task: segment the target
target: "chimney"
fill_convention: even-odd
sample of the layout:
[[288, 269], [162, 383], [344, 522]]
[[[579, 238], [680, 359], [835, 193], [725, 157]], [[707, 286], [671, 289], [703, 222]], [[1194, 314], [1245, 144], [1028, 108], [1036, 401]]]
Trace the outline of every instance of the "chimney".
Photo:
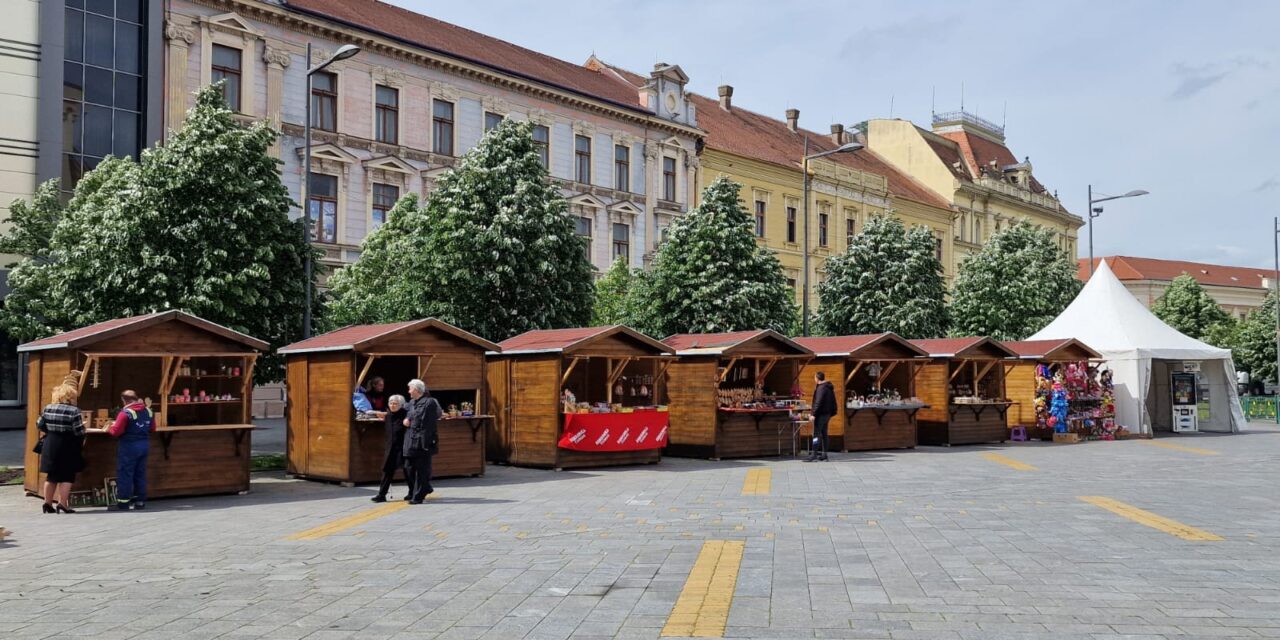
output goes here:
[[733, 87], [730, 85], [722, 85], [718, 87], [719, 103], [721, 108], [726, 111], [731, 111], [731, 101], [733, 94]]
[[785, 115], [786, 113], [787, 126], [790, 131], [794, 132], [798, 132], [798, 126], [799, 110], [794, 108], [786, 110]]
[[831, 137], [834, 144], [840, 145], [844, 144], [844, 125], [838, 123], [836, 124], [832, 124], [830, 128], [831, 132]]

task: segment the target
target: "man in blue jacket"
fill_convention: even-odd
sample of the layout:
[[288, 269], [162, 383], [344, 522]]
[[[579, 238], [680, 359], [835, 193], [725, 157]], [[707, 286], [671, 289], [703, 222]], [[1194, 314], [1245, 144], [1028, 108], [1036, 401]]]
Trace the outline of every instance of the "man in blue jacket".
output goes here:
[[129, 510], [131, 503], [134, 509], [145, 509], [147, 486], [147, 465], [151, 433], [155, 431], [154, 415], [133, 390], [124, 390], [120, 396], [124, 407], [108, 431], [110, 435], [119, 438], [117, 450], [117, 510]]

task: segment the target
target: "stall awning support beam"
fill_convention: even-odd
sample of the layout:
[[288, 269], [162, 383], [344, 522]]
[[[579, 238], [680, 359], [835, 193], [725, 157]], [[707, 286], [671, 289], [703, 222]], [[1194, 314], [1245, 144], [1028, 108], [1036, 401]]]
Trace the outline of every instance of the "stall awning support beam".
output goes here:
[[[974, 393], [976, 394], [978, 385], [992, 368], [996, 365], [998, 361], [991, 361], [975, 374], [974, 385], [975, 386]], [[975, 360], [975, 368], [976, 370], [977, 364]]]
[[371, 368], [378, 356], [372, 354], [367, 356], [366, 362], [356, 380], [356, 388], [361, 387]]
[[435, 354], [427, 356], [419, 356], [418, 361], [419, 369], [418, 374], [418, 378], [425, 381], [427, 372], [435, 357]]
[[881, 389], [882, 384], [892, 372], [901, 362], [895, 360], [889, 363], [888, 367], [883, 367], [880, 375], [877, 379], [875, 385], [877, 390]]
[[729, 361], [725, 367], [724, 367], [719, 376], [718, 384], [723, 384], [728, 376], [740, 359], [737, 357], [732, 357]]
[[948, 379], [949, 383], [955, 380], [958, 375], [963, 371], [966, 361], [961, 361], [956, 368], [955, 372], [952, 372]]
[[613, 393], [614, 385], [624, 371], [626, 366], [633, 358], [629, 357], [615, 359], [611, 358], [607, 359], [607, 367], [608, 373], [606, 395], [607, 402], [613, 405]]
[[846, 377], [845, 382], [846, 386], [850, 384], [852, 380], [861, 369], [865, 362], [860, 360], [856, 362], [854, 367]]
[[560, 384], [563, 387], [574, 370], [582, 358], [574, 357], [571, 360], [562, 377]]
[[772, 370], [779, 362], [780, 358], [771, 358], [765, 362], [763, 369], [759, 369], [760, 360], [757, 360], [757, 367], [758, 369], [756, 381], [756, 386], [762, 386], [764, 381]]

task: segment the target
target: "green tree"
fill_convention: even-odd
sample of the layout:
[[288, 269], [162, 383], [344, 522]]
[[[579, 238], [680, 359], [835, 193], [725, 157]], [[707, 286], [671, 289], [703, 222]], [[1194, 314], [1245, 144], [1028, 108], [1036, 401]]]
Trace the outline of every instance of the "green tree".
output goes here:
[[[227, 108], [216, 85], [200, 90], [183, 126], [165, 145], [144, 151], [140, 160], [107, 158], [77, 184], [73, 197], [56, 222], [49, 241], [47, 259], [27, 257], [11, 273], [12, 294], [0, 314], [0, 323], [15, 338], [27, 340], [101, 321], [167, 309], [180, 309], [265, 340], [275, 348], [300, 337], [304, 294], [303, 257], [312, 250], [303, 238], [303, 224], [288, 217], [293, 204], [280, 178], [280, 162], [268, 154], [277, 134], [264, 123], [244, 127]], [[255, 370], [259, 381], [279, 380], [282, 370], [278, 357], [266, 353]], [[33, 216], [31, 225], [9, 237], [15, 241], [44, 232], [44, 217]]]
[[1240, 325], [1233, 351], [1236, 361], [1249, 370], [1252, 377], [1276, 381], [1277, 336], [1276, 325], [1276, 295], [1273, 289], [1268, 295], [1262, 307], [1250, 313]]
[[1184, 273], [1175, 278], [1167, 289], [1151, 306], [1151, 311], [1168, 325], [1189, 336], [1204, 340], [1214, 325], [1228, 322], [1232, 319], [1208, 294], [1192, 276]]
[[404, 194], [388, 213], [384, 224], [366, 236], [362, 244], [362, 253], [358, 260], [335, 271], [328, 281], [330, 289], [322, 326], [330, 330], [354, 324], [366, 324], [407, 320], [416, 318], [415, 306], [420, 300], [425, 281], [405, 277], [419, 266], [414, 264], [420, 257], [421, 247], [414, 244], [418, 237], [415, 230], [428, 228], [425, 211], [421, 208], [417, 193]]
[[[7, 232], [0, 236], [0, 253], [20, 257], [28, 257], [40, 260], [48, 260], [51, 237], [63, 212], [59, 190], [59, 179], [52, 179], [38, 186], [31, 201], [16, 200], [11, 203], [8, 218], [4, 221], [8, 227]], [[8, 269], [16, 266], [18, 262], [11, 262], [5, 265]]]
[[1053, 231], [1021, 221], [1012, 226], [994, 234], [979, 252], [962, 262], [953, 287], [950, 311], [953, 334], [989, 336], [998, 340], [1021, 340], [1044, 327], [1066, 308], [1079, 292], [1082, 284], [1077, 278], [1077, 266], [1074, 260], [1056, 245]]
[[636, 276], [624, 257], [618, 256], [605, 274], [595, 282], [595, 293], [591, 323], [596, 326], [619, 324], [628, 324], [630, 320], [627, 295]]
[[816, 316], [817, 330], [828, 335], [867, 334], [892, 331], [912, 339], [937, 337], [945, 334], [947, 323], [942, 266], [936, 255], [935, 237], [927, 227], [919, 226], [908, 229], [899, 219], [885, 215], [875, 215], [852, 241], [847, 251], [826, 261], [826, 279], [818, 286], [819, 306]]
[[[490, 339], [501, 340], [528, 330], [586, 325], [590, 320], [593, 294], [592, 270], [566, 211], [567, 204], [540, 163], [529, 123], [505, 120], [462, 157], [457, 167], [441, 177], [423, 210], [404, 200], [395, 215], [367, 241], [360, 260], [334, 274], [334, 296], [328, 306], [336, 321], [386, 322], [433, 316]], [[368, 303], [358, 298], [393, 295], [395, 299]]]
[[758, 245], [752, 230], [752, 221], [739, 199], [741, 185], [721, 176], [704, 190], [701, 205], [669, 226], [667, 239], [656, 253], [650, 270], [639, 275], [633, 285], [630, 305], [638, 328], [656, 336], [690, 332], [715, 332], [754, 329], [774, 329], [786, 333], [795, 323], [796, 308], [778, 259], [771, 251]]

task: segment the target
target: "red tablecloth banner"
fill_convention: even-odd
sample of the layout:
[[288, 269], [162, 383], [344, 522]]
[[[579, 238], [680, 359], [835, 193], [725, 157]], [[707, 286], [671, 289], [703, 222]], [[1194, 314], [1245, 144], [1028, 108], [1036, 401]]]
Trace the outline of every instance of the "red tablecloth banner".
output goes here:
[[636, 411], [631, 413], [602, 413], [566, 414], [563, 435], [559, 442], [559, 448], [581, 451], [628, 451], [660, 449], [666, 446], [669, 420], [667, 412], [653, 411]]

